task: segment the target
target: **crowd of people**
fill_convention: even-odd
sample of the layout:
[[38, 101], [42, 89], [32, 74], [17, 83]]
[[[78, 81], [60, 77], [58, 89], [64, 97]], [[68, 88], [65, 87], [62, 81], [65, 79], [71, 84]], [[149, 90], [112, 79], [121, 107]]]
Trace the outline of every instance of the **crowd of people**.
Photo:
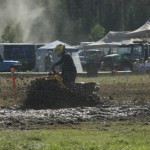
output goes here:
[[150, 57], [147, 57], [149, 58], [145, 60], [143, 59], [139, 60], [141, 59], [136, 59], [136, 60], [133, 65], [133, 71], [137, 72], [138, 73], [150, 73]]

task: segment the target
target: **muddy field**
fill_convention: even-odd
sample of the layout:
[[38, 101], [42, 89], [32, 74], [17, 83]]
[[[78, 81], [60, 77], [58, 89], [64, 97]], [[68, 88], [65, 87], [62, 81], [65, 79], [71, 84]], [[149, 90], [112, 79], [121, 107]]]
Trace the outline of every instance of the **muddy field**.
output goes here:
[[[109, 121], [107, 120], [114, 121], [145, 122], [146, 124], [150, 124], [150, 98], [149, 100], [150, 94], [150, 83], [144, 81], [145, 77], [140, 78], [141, 82], [132, 83], [131, 80], [129, 83], [125, 82], [119, 82], [123, 80], [117, 78], [119, 77], [115, 77], [115, 81], [113, 77], [113, 85], [109, 80], [109, 84], [105, 82], [101, 81], [102, 85], [101, 84], [100, 89], [97, 94], [100, 96], [100, 104], [90, 107], [91, 106], [73, 107], [53, 109], [29, 109], [20, 107], [20, 102], [25, 95], [26, 88], [30, 81], [30, 79], [26, 80], [22, 83], [18, 82], [17, 85], [18, 89], [17, 90], [17, 98], [15, 103], [12, 97], [6, 97], [9, 95], [4, 91], [3, 95], [1, 95], [1, 100], [4, 104], [0, 106], [0, 129], [8, 128], [27, 129], [34, 128], [45, 125], [66, 124], [77, 124], [82, 122], [105, 121]], [[6, 83], [8, 91], [10, 91], [8, 85], [10, 85]], [[22, 81], [22, 77], [17, 79]], [[8, 78], [5, 82], [8, 82]], [[119, 81], [114, 84], [114, 82]], [[93, 78], [91, 79], [93, 82]], [[1, 81], [1, 83], [5, 81]]]
[[112, 101], [107, 103], [100, 106], [90, 107], [78, 107], [74, 108], [54, 109], [42, 109], [38, 110], [30, 109], [20, 109], [16, 107], [18, 106], [8, 107], [1, 107], [0, 110], [0, 128], [11, 128], [26, 129], [35, 128], [44, 125], [65, 124], [75, 124], [83, 122], [104, 121], [125, 121], [136, 122], [136, 121], [150, 124], [150, 103], [142, 103], [139, 101], [135, 101], [135, 103], [129, 103], [123, 102], [125, 103], [119, 104], [114, 100]]

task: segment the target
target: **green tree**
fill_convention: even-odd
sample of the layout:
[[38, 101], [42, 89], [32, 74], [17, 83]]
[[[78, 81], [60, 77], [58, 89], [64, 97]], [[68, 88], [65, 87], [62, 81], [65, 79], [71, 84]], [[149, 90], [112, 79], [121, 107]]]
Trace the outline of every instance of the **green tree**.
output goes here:
[[8, 42], [13, 43], [15, 38], [15, 31], [9, 23], [5, 28], [1, 36], [2, 42]]
[[105, 28], [99, 24], [98, 23], [94, 25], [91, 30], [90, 34], [93, 40], [96, 41], [103, 37], [105, 33]]
[[23, 42], [23, 36], [21, 26], [19, 22], [18, 24], [16, 24], [13, 28], [13, 25], [8, 24], [5, 28], [1, 36], [2, 42], [7, 42], [12, 43], [17, 42], [15, 43], [19, 42]]

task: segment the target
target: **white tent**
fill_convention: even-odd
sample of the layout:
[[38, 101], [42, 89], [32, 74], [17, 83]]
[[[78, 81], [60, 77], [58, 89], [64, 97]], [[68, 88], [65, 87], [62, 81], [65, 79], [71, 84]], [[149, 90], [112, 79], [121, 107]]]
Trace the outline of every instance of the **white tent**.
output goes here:
[[89, 44], [84, 47], [85, 49], [98, 48], [98, 49], [103, 48], [114, 48], [116, 47], [124, 44], [125, 45], [134, 44], [136, 40], [136, 42], [141, 42], [142, 40], [138, 38], [126, 38], [126, 35], [132, 32], [128, 31], [123, 31], [119, 32], [115, 31], [110, 31], [105, 37], [98, 41], [91, 44]]
[[111, 48], [116, 47], [125, 43], [126, 44], [132, 44], [136, 41], [141, 41], [142, 39], [146, 39], [149, 43], [150, 37], [150, 18], [146, 23], [139, 28], [133, 31], [120, 31], [122, 32], [115, 31], [111, 31], [103, 38], [98, 41], [91, 44], [89, 44], [85, 46], [84, 45], [84, 49], [99, 48]]
[[70, 45], [60, 41], [57, 40], [50, 43], [46, 44], [45, 45], [40, 47], [40, 48], [37, 49], [40, 50], [46, 50], [44, 49], [49, 50], [53, 50], [56, 46], [60, 44], [65, 45], [66, 49], [75, 50], [76, 50], [78, 49], [74, 46], [70, 46]]
[[150, 38], [150, 18], [146, 23], [137, 29], [131, 32], [127, 33], [126, 34], [126, 38], [139, 38], [146, 39], [148, 42]]
[[129, 45], [137, 43], [139, 43], [143, 42], [143, 40], [138, 38], [133, 38], [129, 39], [126, 39], [121, 42], [121, 45]]
[[125, 45], [134, 44], [136, 40], [136, 42], [140, 42], [143, 40], [136, 38], [126, 38], [126, 34], [131, 32], [129, 31], [124, 31], [118, 32], [114, 31], [110, 31], [105, 37], [98, 41], [91, 44], [86, 45], [84, 48], [85, 49], [99, 49], [104, 51], [105, 55], [106, 55], [111, 52], [116, 52], [118, 47], [118, 46], [123, 45]]
[[[82, 70], [78, 54], [77, 51], [78, 53], [78, 49], [74, 46], [72, 46], [63, 42], [57, 40], [55, 41], [54, 41], [50, 43], [46, 44], [43, 46], [42, 46], [36, 50], [36, 70], [40, 71], [44, 71], [44, 61], [45, 55], [49, 52], [47, 51], [51, 51], [52, 53], [53, 61], [55, 62], [59, 60], [58, 56], [53, 52], [53, 50], [56, 46], [60, 44], [65, 45], [66, 51], [70, 53], [73, 58], [75, 64], [77, 69], [77, 72], [82, 72]], [[60, 69], [61, 68], [57, 67], [58, 71], [60, 71]]]
[[85, 49], [96, 48], [108, 48], [115, 47], [121, 45], [121, 43], [124, 39], [125, 34], [129, 32], [130, 31], [124, 31], [120, 32], [114, 31], [110, 31], [105, 37], [98, 41], [91, 44], [89, 44], [84, 47]]

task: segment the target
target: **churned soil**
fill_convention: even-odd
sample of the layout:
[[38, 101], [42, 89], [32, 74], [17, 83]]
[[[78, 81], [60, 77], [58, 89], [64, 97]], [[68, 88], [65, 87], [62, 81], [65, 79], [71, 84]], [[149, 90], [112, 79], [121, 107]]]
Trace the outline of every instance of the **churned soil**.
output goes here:
[[150, 123], [150, 103], [143, 103], [137, 100], [137, 101], [132, 102], [126, 101], [122, 102], [122, 104], [117, 102], [117, 101], [108, 99], [107, 102], [104, 102], [103, 105], [99, 105], [92, 107], [77, 107], [71, 108], [49, 109], [23, 109], [16, 107], [18, 106], [6, 107], [0, 107], [0, 128], [10, 128], [25, 129], [29, 129], [38, 127], [42, 128], [43, 125], [70, 124], [78, 124], [82, 122], [92, 122], [97, 121], [101, 122], [106, 121], [127, 121], [134, 122], [136, 121], [141, 122]]
[[[3, 83], [3, 79], [0, 80], [2, 85], [1, 92], [0, 98], [3, 103], [0, 107], [0, 128], [4, 129], [5, 128], [29, 129], [33, 128], [40, 127], [47, 125], [63, 124], [78, 124], [82, 122], [90, 122], [97, 121], [101, 122], [106, 121], [122, 121], [137, 122], [135, 121], [145, 122], [146, 124], [150, 124], [150, 83], [147, 79], [146, 83], [144, 80], [145, 76], [142, 78], [142, 82], [118, 82], [118, 77], [116, 84], [114, 79], [114, 84], [108, 82], [100, 84], [100, 88], [98, 91], [94, 91], [95, 84], [91, 83], [92, 90], [86, 86], [80, 84], [76, 87], [73, 87], [73, 90], [66, 89], [65, 93], [61, 88], [58, 91], [56, 84], [55, 86], [42, 81], [42, 87], [44, 86], [44, 88], [41, 88], [41, 83], [33, 82], [29, 84], [32, 79], [30, 77], [26, 78], [18, 76], [16, 80], [16, 85], [17, 87], [16, 92], [17, 98], [15, 102], [13, 98], [13, 92], [9, 89], [12, 89], [9, 79], [4, 81], [7, 83]], [[50, 103], [49, 102], [50, 96], [55, 96]], [[87, 90], [84, 91], [85, 86]], [[64, 101], [64, 97], [67, 99]], [[86, 93], [82, 95], [81, 93]], [[55, 105], [50, 105], [53, 103]]]

